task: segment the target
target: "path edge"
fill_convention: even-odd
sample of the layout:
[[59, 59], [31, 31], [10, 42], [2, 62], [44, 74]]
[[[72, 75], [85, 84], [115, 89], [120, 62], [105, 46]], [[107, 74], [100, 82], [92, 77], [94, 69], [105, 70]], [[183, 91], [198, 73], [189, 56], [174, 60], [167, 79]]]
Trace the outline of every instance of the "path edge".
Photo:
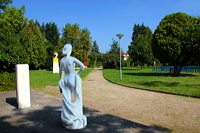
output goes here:
[[130, 86], [117, 83], [112, 81], [108, 79], [104, 76], [103, 69], [102, 70], [102, 74], [104, 78], [105, 79], [109, 82], [111, 82], [111, 83], [125, 87], [131, 88], [135, 89], [144, 90], [148, 91], [161, 93], [174, 95], [188, 97], [196, 98], [200, 98], [200, 96], [190, 95], [177, 93], [169, 92], [162, 91], [154, 90], [143, 88]]

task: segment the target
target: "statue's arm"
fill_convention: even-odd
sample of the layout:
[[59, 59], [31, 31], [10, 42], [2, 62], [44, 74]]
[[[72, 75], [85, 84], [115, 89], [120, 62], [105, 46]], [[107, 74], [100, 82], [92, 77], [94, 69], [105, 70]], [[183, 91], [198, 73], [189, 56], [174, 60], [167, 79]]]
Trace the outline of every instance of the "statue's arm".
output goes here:
[[80, 68], [78, 72], [77, 73], [78, 76], [84, 69], [84, 64], [80, 61], [78, 59], [74, 58], [74, 62], [79, 65]]

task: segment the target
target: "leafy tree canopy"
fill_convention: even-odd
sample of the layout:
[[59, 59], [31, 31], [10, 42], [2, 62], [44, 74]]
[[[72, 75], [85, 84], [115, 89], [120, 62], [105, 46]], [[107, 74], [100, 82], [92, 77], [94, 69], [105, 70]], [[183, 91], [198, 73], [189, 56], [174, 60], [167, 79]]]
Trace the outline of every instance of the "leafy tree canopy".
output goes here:
[[73, 24], [73, 25], [68, 23], [68, 24], [64, 25], [66, 26], [61, 30], [63, 31], [61, 40], [62, 42], [62, 46], [63, 48], [64, 44], [71, 44], [73, 49], [72, 53], [72, 57], [73, 56], [77, 58], [82, 61], [82, 62], [87, 60], [88, 56], [88, 52], [90, 51], [92, 47], [92, 43], [91, 39], [92, 39], [90, 35], [91, 34], [89, 30], [87, 28], [81, 29], [80, 28], [79, 24]]
[[152, 64], [153, 62], [153, 57], [154, 59], [152, 52], [151, 46], [152, 36], [152, 32], [150, 28], [143, 25], [137, 25], [135, 24], [133, 29], [132, 40], [131, 44], [127, 47], [129, 48], [128, 52], [130, 56], [135, 63], [138, 62], [142, 66], [145, 64], [143, 63]]
[[186, 65], [197, 59], [198, 58], [200, 53], [199, 30], [200, 27], [199, 18], [193, 17], [190, 16], [185, 13], [177, 12], [179, 13], [174, 13], [166, 16], [162, 19], [160, 23], [157, 27], [155, 31], [153, 36], [152, 47], [154, 56], [159, 59], [162, 63], [169, 63], [173, 65], [174, 65], [174, 74], [178, 73], [179, 74], [180, 73], [177, 68], [180, 66]]
[[0, 51], [0, 61], [2, 65], [0, 67], [2, 71], [10, 71], [8, 72], [14, 71], [14, 66], [15, 64], [24, 63], [26, 59], [25, 51], [20, 41], [21, 37], [19, 33], [23, 29], [27, 22], [27, 18], [25, 16], [24, 18], [25, 8], [23, 5], [20, 9], [18, 9], [14, 7], [9, 7], [5, 9], [3, 13], [0, 13], [0, 46], [1, 44]]
[[12, 0], [0, 0], [0, 13], [6, 9], [8, 5], [12, 3], [14, 1]]

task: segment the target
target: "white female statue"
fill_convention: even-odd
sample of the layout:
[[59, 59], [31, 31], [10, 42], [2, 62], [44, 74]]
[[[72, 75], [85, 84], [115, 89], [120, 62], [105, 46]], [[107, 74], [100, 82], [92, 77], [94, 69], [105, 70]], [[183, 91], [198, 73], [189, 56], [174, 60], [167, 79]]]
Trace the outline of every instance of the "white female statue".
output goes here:
[[[61, 59], [60, 64], [60, 71], [59, 69], [60, 79], [59, 84], [60, 90], [62, 94], [62, 103], [61, 120], [64, 127], [68, 129], [80, 129], [86, 126], [87, 124], [87, 120], [86, 116], [83, 115], [82, 94], [82, 86], [81, 88], [82, 81], [80, 77], [79, 78], [79, 74], [83, 71], [84, 67], [83, 63], [79, 61], [79, 60], [75, 58], [70, 56], [70, 55], [72, 51], [72, 46], [69, 44], [65, 44], [62, 52], [65, 56]], [[74, 63], [78, 64], [80, 68], [78, 72], [76, 73], [75, 74]], [[72, 102], [72, 94], [74, 94], [75, 102]], [[62, 77], [62, 71], [64, 71], [65, 75], [64, 76], [64, 80]]]

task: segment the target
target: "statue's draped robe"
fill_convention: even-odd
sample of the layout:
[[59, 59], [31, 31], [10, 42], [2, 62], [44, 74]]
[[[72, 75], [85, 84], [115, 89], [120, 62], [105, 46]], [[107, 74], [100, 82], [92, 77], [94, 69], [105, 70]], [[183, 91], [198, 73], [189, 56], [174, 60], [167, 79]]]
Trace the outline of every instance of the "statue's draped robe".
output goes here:
[[[63, 80], [62, 78], [59, 82], [60, 89], [62, 90], [62, 106], [61, 119], [64, 127], [70, 129], [79, 129], [85, 127], [87, 124], [87, 120], [86, 116], [83, 115], [82, 95], [82, 86], [81, 88], [82, 81], [79, 75], [75, 74], [75, 88], [70, 88], [70, 87], [65, 85]], [[73, 93], [75, 98], [75, 102], [73, 104], [71, 100], [72, 98], [72, 93]]]

